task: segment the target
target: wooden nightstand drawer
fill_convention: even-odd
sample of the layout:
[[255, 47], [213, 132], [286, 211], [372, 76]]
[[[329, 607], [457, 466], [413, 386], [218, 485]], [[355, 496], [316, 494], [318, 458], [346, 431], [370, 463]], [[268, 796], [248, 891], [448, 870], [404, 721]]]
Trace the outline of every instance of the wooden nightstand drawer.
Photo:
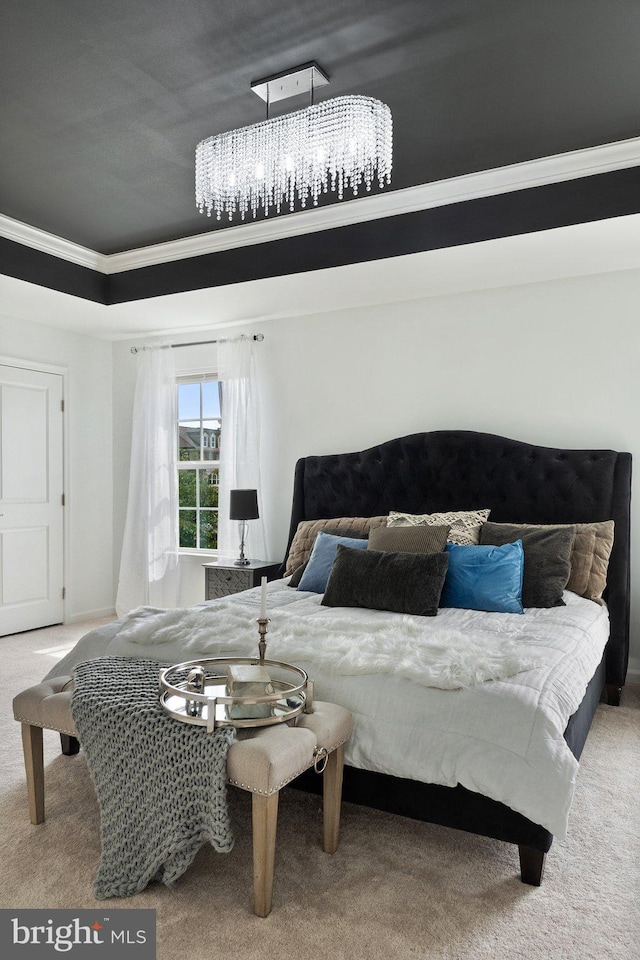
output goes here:
[[255, 587], [260, 585], [262, 576], [266, 576], [268, 580], [276, 579], [281, 564], [264, 561], [252, 561], [245, 566], [235, 565], [231, 560], [220, 560], [212, 563], [204, 564], [205, 572], [205, 599], [210, 600], [223, 597]]

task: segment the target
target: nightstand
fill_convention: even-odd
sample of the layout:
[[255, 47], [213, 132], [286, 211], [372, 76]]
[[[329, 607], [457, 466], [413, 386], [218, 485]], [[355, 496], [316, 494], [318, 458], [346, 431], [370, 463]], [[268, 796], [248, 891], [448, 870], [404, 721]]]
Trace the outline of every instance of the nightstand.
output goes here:
[[266, 576], [268, 580], [276, 579], [282, 563], [276, 563], [260, 560], [253, 560], [244, 565], [235, 565], [232, 559], [225, 559], [203, 564], [205, 571], [205, 599], [210, 600], [219, 598], [261, 585], [261, 577]]

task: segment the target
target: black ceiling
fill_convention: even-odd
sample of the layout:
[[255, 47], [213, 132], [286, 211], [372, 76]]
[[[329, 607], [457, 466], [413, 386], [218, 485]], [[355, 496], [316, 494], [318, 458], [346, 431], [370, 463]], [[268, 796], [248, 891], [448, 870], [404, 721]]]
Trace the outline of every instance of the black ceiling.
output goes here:
[[196, 143], [207, 136], [264, 119], [265, 105], [250, 91], [250, 81], [316, 59], [332, 78], [316, 99], [352, 93], [374, 96], [390, 105], [394, 123], [393, 189], [640, 135], [640, 1], [632, 0], [295, 0], [0, 0], [0, 213], [106, 254], [213, 230], [220, 225], [196, 212], [193, 193], [193, 156]]

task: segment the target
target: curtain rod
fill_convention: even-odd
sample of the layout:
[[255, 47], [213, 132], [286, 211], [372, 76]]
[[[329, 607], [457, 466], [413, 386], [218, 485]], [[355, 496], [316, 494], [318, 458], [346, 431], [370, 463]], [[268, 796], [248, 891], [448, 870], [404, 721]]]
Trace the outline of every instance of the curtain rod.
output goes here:
[[[221, 342], [227, 342], [227, 338], [223, 338], [219, 340], [217, 339], [201, 341], [169, 344], [161, 344], [159, 345], [168, 348], [175, 348], [196, 346], [214, 344]], [[264, 334], [257, 334], [250, 337], [246, 337], [243, 334], [239, 339], [251, 339], [255, 341], [260, 342], [264, 340]], [[131, 349], [131, 353], [136, 354], [149, 348], [145, 346], [138, 347], [134, 346]]]

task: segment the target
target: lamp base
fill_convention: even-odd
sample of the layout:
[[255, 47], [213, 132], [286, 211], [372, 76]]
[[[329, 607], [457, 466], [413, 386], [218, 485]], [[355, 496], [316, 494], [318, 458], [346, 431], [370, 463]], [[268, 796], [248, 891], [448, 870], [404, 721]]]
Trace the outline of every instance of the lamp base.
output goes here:
[[240, 541], [239, 546], [239, 557], [234, 561], [234, 565], [244, 566], [249, 564], [250, 560], [245, 557], [245, 544], [247, 535], [248, 523], [246, 519], [241, 519], [238, 524]]

